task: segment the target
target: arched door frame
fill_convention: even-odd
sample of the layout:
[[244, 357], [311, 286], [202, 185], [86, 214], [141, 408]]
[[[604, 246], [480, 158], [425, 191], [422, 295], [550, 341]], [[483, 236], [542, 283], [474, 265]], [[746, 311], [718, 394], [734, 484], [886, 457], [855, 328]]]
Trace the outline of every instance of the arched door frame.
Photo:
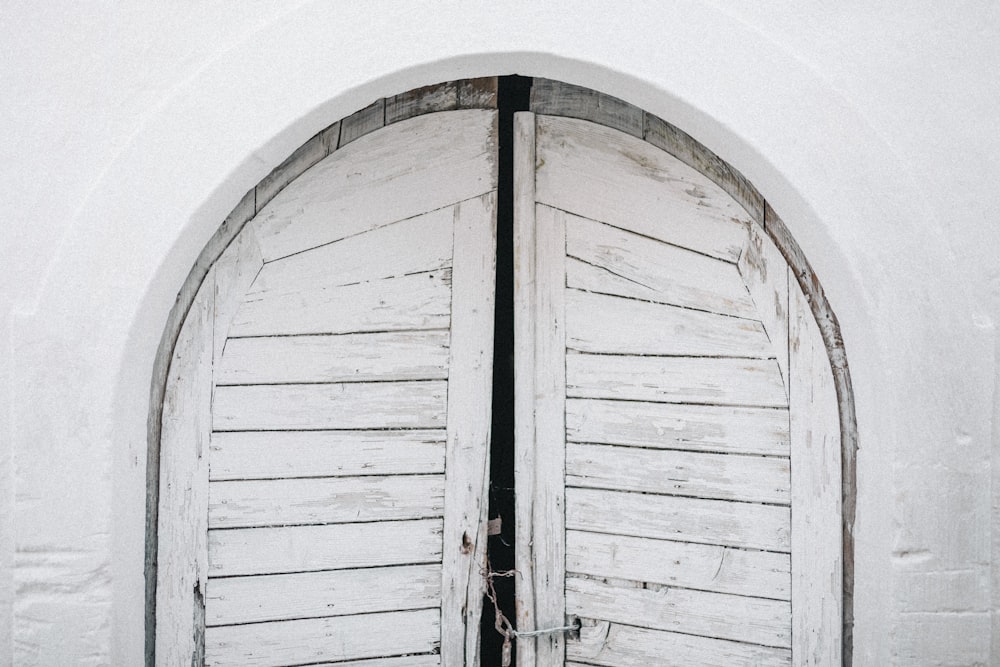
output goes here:
[[[762, 194], [742, 174], [683, 130], [618, 98], [554, 81], [536, 78], [535, 85], [549, 89], [531, 109], [537, 113], [572, 116], [624, 131], [668, 152], [711, 179], [738, 202], [777, 247], [794, 274], [818, 324], [832, 368], [840, 419], [842, 476], [843, 640], [844, 665], [851, 664], [853, 641], [854, 535], [856, 480], [857, 427], [851, 380], [839, 324], [815, 273], [787, 227]], [[160, 432], [163, 400], [169, 366], [180, 331], [195, 297], [210, 269], [247, 223], [286, 185], [329, 154], [375, 129], [422, 114], [445, 110], [496, 107], [496, 78], [483, 78], [435, 84], [380, 100], [332, 124], [308, 140], [245, 194], [206, 244], [184, 282], [168, 318], [157, 350], [150, 389], [150, 409], [147, 425], [148, 444], [145, 568], [146, 594], [146, 663], [152, 665], [156, 620], [157, 533], [160, 469]]]

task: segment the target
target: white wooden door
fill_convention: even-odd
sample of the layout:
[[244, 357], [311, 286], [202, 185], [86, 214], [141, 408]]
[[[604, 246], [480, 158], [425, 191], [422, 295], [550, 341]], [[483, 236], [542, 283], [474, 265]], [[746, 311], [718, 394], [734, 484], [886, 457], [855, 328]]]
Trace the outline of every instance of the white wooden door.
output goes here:
[[[837, 406], [829, 363], [816, 324], [781, 255], [738, 205], [709, 180], [666, 153], [634, 137], [584, 120], [519, 113], [515, 127], [516, 351], [518, 630], [544, 633], [518, 640], [521, 667], [557, 665], [832, 665], [840, 663], [840, 445]], [[579, 620], [579, 636], [547, 631]]]
[[158, 664], [279, 665], [326, 663], [387, 667], [477, 664], [483, 581], [493, 325], [496, 189], [496, 113], [486, 109], [421, 115], [362, 137], [318, 163], [276, 196], [238, 236], [208, 274], [181, 331], [170, 369], [163, 414], [156, 652]]

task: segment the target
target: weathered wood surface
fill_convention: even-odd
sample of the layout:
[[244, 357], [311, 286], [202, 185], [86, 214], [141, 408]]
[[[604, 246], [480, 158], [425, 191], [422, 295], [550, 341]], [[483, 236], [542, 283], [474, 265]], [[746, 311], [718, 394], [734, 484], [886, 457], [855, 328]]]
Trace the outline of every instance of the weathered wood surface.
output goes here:
[[401, 331], [355, 334], [232, 338], [225, 342], [225, 350], [215, 371], [216, 385], [352, 382], [398, 380], [447, 379], [449, 332], [445, 330]]
[[693, 405], [588, 399], [567, 399], [567, 438], [571, 441], [669, 449], [783, 456], [789, 456], [788, 411], [783, 409]]
[[739, 272], [747, 287], [766, 332], [770, 340], [787, 390], [789, 375], [788, 363], [789, 311], [788, 304], [789, 294], [786, 262], [777, 248], [758, 225], [751, 225], [746, 244], [738, 263]]
[[258, 211], [286, 186], [308, 169], [336, 150], [340, 135], [340, 124], [339, 120], [312, 137], [296, 150], [259, 182], [254, 191]]
[[388, 124], [427, 113], [457, 109], [459, 101], [459, 88], [457, 80], [422, 87], [389, 97], [385, 99], [385, 121]]
[[438, 519], [423, 520], [306, 526], [213, 530], [208, 532], [209, 573], [214, 577], [298, 572], [440, 562], [442, 521]]
[[617, 490], [788, 505], [790, 501], [790, 480], [789, 461], [784, 458], [678, 451], [590, 444], [569, 443], [566, 447], [566, 486]]
[[790, 512], [788, 507], [750, 503], [739, 503], [706, 499], [575, 488], [566, 488], [566, 527], [571, 529], [614, 534], [676, 540], [782, 552], [790, 551]]
[[780, 370], [775, 360], [730, 358], [599, 355], [578, 353], [566, 355], [567, 396], [574, 398], [614, 399], [636, 401], [774, 407], [787, 407], [787, 400]]
[[[258, 233], [266, 262], [343, 238], [424, 212], [452, 205], [456, 202], [481, 195], [495, 189], [495, 134], [496, 112], [491, 110], [463, 110], [448, 114], [447, 119], [431, 114], [410, 118], [350, 143], [317, 164], [277, 195], [252, 222]], [[341, 145], [352, 131], [346, 119], [341, 126]]]
[[[496, 195], [492, 192], [482, 197], [460, 203], [454, 213], [454, 266], [455, 284], [451, 300], [452, 318], [449, 372], [447, 387], [447, 435], [445, 503], [441, 611], [441, 660], [445, 667], [479, 663], [479, 630], [483, 603], [484, 581], [482, 575], [486, 562], [491, 413], [496, 241]], [[405, 398], [396, 408], [401, 411], [408, 408]]]
[[745, 318], [758, 319], [757, 311], [737, 268], [731, 264], [651, 238], [574, 215], [567, 215], [566, 254], [580, 262], [569, 265], [567, 275], [567, 287], [646, 300]]
[[349, 659], [428, 652], [437, 648], [440, 634], [440, 612], [436, 609], [428, 609], [314, 619], [306, 619], [210, 628], [206, 634], [206, 665], [265, 665], [312, 664], [322, 660]]
[[213, 409], [213, 425], [216, 430], [355, 429], [376, 428], [433, 428], [445, 426], [448, 383], [434, 380], [428, 381], [318, 384], [254, 385], [216, 387]]
[[440, 654], [411, 654], [403, 656], [344, 661], [311, 663], [309, 667], [440, 667], [441, 663]]
[[749, 217], [733, 200], [711, 181], [670, 155], [641, 140], [609, 128], [576, 119], [540, 116], [537, 120], [537, 201], [544, 204], [730, 262], [736, 262], [744, 244]]
[[399, 475], [384, 477], [344, 477], [218, 482], [210, 483], [209, 528], [225, 528], [404, 520], [442, 517], [444, 502], [444, 475]]
[[341, 120], [339, 147], [344, 147], [361, 137], [371, 133], [385, 126], [385, 99], [381, 98]]
[[569, 576], [566, 581], [566, 601], [568, 614], [618, 623], [641, 625], [648, 628], [784, 648], [791, 647], [791, 611], [789, 602], [678, 588], [656, 586], [643, 587], [632, 582], [622, 582], [618, 585], [597, 580]]
[[567, 647], [568, 667], [585, 667], [581, 663], [611, 667], [648, 667], [652, 665], [667, 667], [686, 667], [692, 665], [712, 667], [731, 667], [735, 665], [752, 665], [756, 667], [777, 667], [790, 665], [790, 653], [788, 649], [775, 648], [623, 625], [601, 622], [583, 625], [580, 641], [569, 642]]
[[648, 355], [717, 356], [768, 358], [773, 356], [769, 340], [760, 322], [672, 306], [570, 289], [566, 291], [566, 339], [569, 349], [585, 352]]
[[212, 434], [210, 478], [216, 480], [266, 479], [275, 478], [441, 473], [444, 469], [445, 433], [443, 429], [379, 431], [216, 432]]
[[791, 579], [789, 554], [739, 549], [720, 546], [569, 530], [567, 534], [567, 572], [726, 593], [782, 600], [790, 600]]
[[432, 564], [314, 572], [227, 578], [209, 580], [206, 594], [207, 610], [206, 622], [208, 626], [254, 623], [266, 621], [335, 616], [437, 607], [440, 603], [441, 565]]
[[842, 547], [840, 525], [841, 509], [841, 444], [838, 406], [830, 363], [820, 332], [807, 302], [796, 285], [789, 290], [791, 455], [793, 469], [792, 490], [795, 500], [792, 529], [792, 602], [795, 613], [793, 621], [793, 662], [797, 665], [819, 665], [840, 664], [842, 653]]
[[537, 114], [545, 114], [583, 119], [614, 128], [640, 138], [643, 132], [643, 112], [638, 108], [618, 98], [586, 88], [558, 81], [536, 77], [532, 83], [530, 106], [531, 111]]

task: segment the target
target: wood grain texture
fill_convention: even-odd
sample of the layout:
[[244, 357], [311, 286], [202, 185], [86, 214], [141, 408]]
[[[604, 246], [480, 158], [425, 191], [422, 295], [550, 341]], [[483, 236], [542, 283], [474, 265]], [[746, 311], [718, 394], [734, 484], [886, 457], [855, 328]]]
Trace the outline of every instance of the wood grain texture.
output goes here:
[[438, 519], [425, 520], [264, 528], [213, 530], [208, 532], [209, 552], [209, 573], [214, 577], [284, 573], [440, 562], [442, 521]]
[[224, 528], [359, 522], [390, 520], [437, 518], [443, 515], [444, 493], [444, 475], [406, 475], [382, 477], [370, 476], [247, 481], [211, 482], [209, 492], [209, 528]]
[[789, 554], [737, 549], [720, 546], [569, 530], [567, 534], [567, 572], [695, 589], [782, 600], [790, 600], [791, 579]]
[[340, 124], [339, 120], [313, 136], [276, 167], [258, 183], [254, 190], [256, 201], [257, 211], [261, 208], [286, 186], [315, 164], [326, 157], [337, 148], [340, 135]]
[[637, 624], [647, 628], [789, 649], [791, 643], [791, 611], [789, 602], [670, 587], [640, 587], [633, 585], [617, 585], [591, 579], [569, 577], [566, 581], [567, 612], [572, 615], [609, 621], [614, 623]]
[[753, 225], [750, 230], [745, 247], [738, 263], [739, 272], [747, 287], [772, 346], [787, 391], [788, 377], [789, 296], [787, 274], [787, 266], [780, 252], [758, 225]]
[[567, 404], [567, 438], [571, 441], [670, 449], [784, 456], [789, 455], [788, 411], [778, 409], [690, 405], [583, 399], [568, 399]]
[[343, 147], [359, 138], [385, 126], [385, 98], [380, 98], [366, 107], [341, 120], [341, 129], [339, 141], [339, 147]]
[[567, 286], [588, 291], [629, 297], [751, 319], [759, 319], [754, 304], [737, 268], [731, 264], [698, 253], [605, 224], [577, 216], [567, 215], [566, 255], [580, 261], [569, 265], [567, 273]]
[[394, 611], [437, 607], [440, 603], [441, 566], [434, 564], [315, 572], [212, 579], [208, 582], [206, 598], [206, 624], [210, 626]]
[[583, 87], [544, 78], [535, 78], [532, 84], [530, 110], [537, 114], [544, 114], [582, 119], [617, 129], [640, 138], [643, 130], [643, 117], [640, 109], [618, 98]]
[[585, 352], [642, 355], [725, 356], [760, 358], [772, 357], [773, 352], [763, 327], [758, 321], [731, 317], [678, 307], [570, 289], [566, 291], [566, 342], [570, 349]]
[[581, 640], [568, 643], [568, 666], [582, 663], [610, 667], [648, 667], [653, 664], [665, 667], [686, 667], [690, 665], [713, 667], [730, 667], [734, 665], [752, 665], [758, 667], [786, 666], [790, 664], [790, 652], [786, 649], [774, 648], [623, 625], [600, 622], [586, 624], [581, 631]]
[[663, 151], [641, 140], [610, 128], [575, 119], [538, 116], [537, 201], [544, 204], [730, 262], [736, 262], [744, 243], [749, 217], [729, 196], [707, 178]]
[[781, 552], [790, 551], [790, 513], [787, 507], [705, 499], [574, 488], [566, 488], [566, 527], [576, 530], [684, 541]]
[[444, 473], [445, 432], [442, 428], [410, 431], [312, 431], [274, 432], [216, 432], [212, 434], [210, 480], [268, 479], [277, 478]]
[[[290, 184], [263, 209], [252, 223], [258, 232], [265, 262], [340, 239], [424, 212], [441, 208], [495, 189], [495, 111], [476, 109], [443, 114], [427, 114], [396, 123], [342, 147]], [[352, 132], [343, 121], [341, 143]]]
[[459, 91], [459, 82], [453, 81], [424, 86], [385, 99], [385, 123], [389, 124], [428, 113], [453, 110], [458, 107]]
[[439, 654], [410, 654], [403, 656], [344, 661], [313, 663], [309, 667], [439, 667], [441, 663]]
[[788, 460], [783, 458], [679, 451], [603, 445], [569, 443], [566, 448], [566, 486], [594, 488], [788, 505], [790, 501], [790, 473]]
[[448, 384], [443, 381], [223, 386], [216, 388], [213, 407], [213, 425], [216, 430], [363, 429], [370, 428], [437, 428], [445, 425]]
[[[344, 660], [431, 651], [437, 647], [440, 629], [438, 609], [423, 610], [272, 622], [211, 628], [206, 635], [206, 665], [228, 665], [265, 666], [310, 663], [338, 659]], [[373, 628], [385, 628], [377, 633]]]

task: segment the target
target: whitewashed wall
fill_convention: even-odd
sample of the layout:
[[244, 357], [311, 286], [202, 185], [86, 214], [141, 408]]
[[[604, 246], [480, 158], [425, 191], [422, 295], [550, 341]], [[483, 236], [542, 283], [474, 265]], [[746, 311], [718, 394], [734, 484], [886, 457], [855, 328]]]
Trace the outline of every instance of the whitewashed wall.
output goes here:
[[5, 214], [0, 240], [0, 377], [0, 665], [141, 664], [143, 633], [143, 543], [146, 429], [151, 364], [172, 301], [201, 247], [244, 192], [315, 131], [380, 96], [443, 80], [511, 72], [560, 79], [614, 94], [677, 124], [743, 171], [785, 219], [820, 276], [842, 325], [856, 391], [860, 437], [857, 549], [856, 664], [962, 665], [1000, 663], [1000, 513], [1000, 417], [998, 376], [1000, 296], [1000, 10], [985, 0], [957, 7], [936, 2], [823, 3], [634, 2], [609, 13], [606, 3], [297, 2], [76, 3], [7, 3], [0, 15], [0, 196]]

